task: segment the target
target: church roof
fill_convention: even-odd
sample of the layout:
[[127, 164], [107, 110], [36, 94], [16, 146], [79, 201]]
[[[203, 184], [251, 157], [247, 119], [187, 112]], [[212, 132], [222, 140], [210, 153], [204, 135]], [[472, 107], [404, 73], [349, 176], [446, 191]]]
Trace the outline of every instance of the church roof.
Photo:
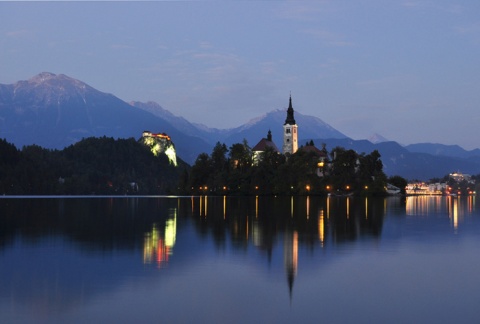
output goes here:
[[274, 142], [269, 140], [265, 138], [262, 138], [252, 149], [252, 151], [261, 151], [261, 152], [265, 151], [266, 148], [269, 147], [273, 148], [275, 152], [279, 152], [279, 151]]
[[313, 145], [305, 145], [307, 146], [302, 146], [298, 149], [308, 153], [309, 152], [314, 152], [317, 156], [321, 157], [325, 157], [326, 156], [325, 152], [324, 152]]

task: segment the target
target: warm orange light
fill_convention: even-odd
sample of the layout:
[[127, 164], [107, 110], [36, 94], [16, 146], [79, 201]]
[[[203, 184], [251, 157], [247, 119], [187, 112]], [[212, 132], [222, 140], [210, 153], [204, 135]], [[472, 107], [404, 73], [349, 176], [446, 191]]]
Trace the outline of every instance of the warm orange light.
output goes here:
[[310, 190], [310, 186], [309, 185], [305, 185], [307, 186], [305, 187], [308, 192]]
[[223, 186], [223, 190], [226, 190], [228, 188], [225, 186]]
[[163, 138], [169, 140], [171, 139], [170, 136], [169, 136], [165, 134], [152, 134], [152, 138], [153, 137]]
[[366, 184], [365, 189], [368, 189], [368, 186]]
[[320, 168], [324, 167], [324, 162], [322, 161], [320, 162], [319, 163], [318, 161], [317, 166]]
[[143, 136], [146, 137], [154, 137], [166, 139], [170, 141], [171, 140], [170, 136], [169, 136], [165, 133], [152, 133], [148, 131], [144, 131]]
[[327, 190], [330, 190], [330, 186], [328, 184], [326, 187]]
[[348, 186], [347, 184], [346, 189], [349, 190], [350, 188], [349, 184]]
[[255, 189], [258, 190], [258, 186], [255, 186]]

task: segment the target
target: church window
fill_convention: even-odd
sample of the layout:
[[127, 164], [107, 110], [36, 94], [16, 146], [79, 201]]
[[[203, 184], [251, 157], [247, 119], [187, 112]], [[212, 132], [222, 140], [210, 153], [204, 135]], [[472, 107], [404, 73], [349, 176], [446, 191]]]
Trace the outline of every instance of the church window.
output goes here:
[[287, 128], [286, 130], [286, 134], [290, 134], [291, 131], [290, 128]]

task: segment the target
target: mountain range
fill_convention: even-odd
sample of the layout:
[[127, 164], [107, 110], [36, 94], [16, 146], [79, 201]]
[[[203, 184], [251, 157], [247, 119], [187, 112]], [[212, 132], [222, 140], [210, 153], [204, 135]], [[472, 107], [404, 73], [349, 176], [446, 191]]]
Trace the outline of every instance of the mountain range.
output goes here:
[[[210, 128], [204, 125], [192, 123], [183, 117], [177, 116], [154, 102], [125, 102], [113, 95], [99, 91], [83, 82], [62, 74], [43, 72], [25, 81], [19, 81], [13, 84], [0, 84], [0, 138], [4, 138], [18, 147], [34, 144], [51, 149], [60, 149], [87, 137], [107, 136], [117, 138], [140, 138], [143, 131], [148, 130], [155, 133], [166, 133], [171, 136], [179, 156], [191, 165], [201, 152], [210, 153], [216, 142], [224, 143], [228, 146], [246, 140], [252, 148], [270, 130], [277, 147], [281, 148], [283, 125], [286, 114], [286, 109], [278, 109], [256, 118], [241, 126], [229, 129]], [[317, 146], [325, 142], [328, 150], [340, 146], [360, 152], [369, 153], [376, 149], [381, 153], [386, 175], [399, 175], [409, 179], [426, 179], [443, 176], [454, 171], [475, 174], [480, 173], [480, 149], [467, 151], [458, 146], [426, 143], [403, 146], [395, 142], [389, 141], [377, 134], [368, 140], [352, 140], [317, 117], [304, 115], [295, 110], [295, 118], [299, 128], [300, 145], [313, 139]]]

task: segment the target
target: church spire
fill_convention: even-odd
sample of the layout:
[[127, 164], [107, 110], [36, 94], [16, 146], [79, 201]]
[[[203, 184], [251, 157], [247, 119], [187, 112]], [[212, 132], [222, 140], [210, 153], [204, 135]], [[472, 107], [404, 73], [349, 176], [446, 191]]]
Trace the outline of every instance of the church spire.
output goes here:
[[289, 102], [289, 106], [287, 110], [287, 117], [284, 125], [290, 124], [288, 125], [295, 125], [296, 123], [294, 117], [294, 112], [292, 104], [292, 99], [290, 94]]
[[267, 140], [271, 142], [272, 141], [272, 137], [271, 130], [269, 130], [267, 136]]
[[287, 116], [285, 122], [283, 126], [284, 130], [283, 137], [283, 154], [293, 154], [297, 151], [298, 147], [298, 127], [295, 120], [294, 115], [294, 110], [292, 104], [292, 98], [290, 93], [289, 106], [287, 110]]

